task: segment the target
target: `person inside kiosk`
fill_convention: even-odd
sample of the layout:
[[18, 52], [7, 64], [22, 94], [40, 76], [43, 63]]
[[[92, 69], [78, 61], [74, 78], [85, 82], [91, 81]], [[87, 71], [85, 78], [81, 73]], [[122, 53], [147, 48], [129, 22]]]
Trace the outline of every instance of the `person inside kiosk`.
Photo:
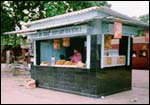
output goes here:
[[82, 61], [82, 56], [80, 52], [78, 51], [80, 50], [74, 49], [74, 54], [71, 58], [71, 60], [73, 63], [77, 63], [81, 61]]
[[[69, 38], [51, 39], [46, 42], [47, 41], [41, 41], [40, 44], [40, 61], [40, 65], [42, 66], [46, 66], [63, 67], [86, 67], [85, 61], [86, 53], [86, 47], [84, 46], [85, 40], [85, 38], [83, 37], [72, 37], [74, 38]], [[76, 40], [78, 40], [78, 43], [76, 43]]]

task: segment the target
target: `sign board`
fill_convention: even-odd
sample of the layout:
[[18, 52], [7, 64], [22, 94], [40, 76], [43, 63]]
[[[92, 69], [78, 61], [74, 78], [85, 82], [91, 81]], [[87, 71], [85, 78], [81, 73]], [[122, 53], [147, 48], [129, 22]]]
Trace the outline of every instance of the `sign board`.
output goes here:
[[28, 35], [28, 39], [40, 39], [45, 38], [43, 39], [47, 38], [51, 38], [55, 36], [57, 39], [57, 35], [59, 37], [69, 37], [71, 35], [86, 34], [88, 29], [87, 30], [87, 26], [86, 25], [83, 25], [79, 26], [74, 26], [62, 28], [54, 29], [47, 31], [49, 32], [43, 32], [45, 31], [42, 32], [30, 35]]
[[119, 39], [123, 38], [122, 37], [122, 21], [120, 20], [118, 20], [114, 22], [114, 38]]
[[149, 42], [149, 31], [145, 31], [145, 41], [148, 42]]

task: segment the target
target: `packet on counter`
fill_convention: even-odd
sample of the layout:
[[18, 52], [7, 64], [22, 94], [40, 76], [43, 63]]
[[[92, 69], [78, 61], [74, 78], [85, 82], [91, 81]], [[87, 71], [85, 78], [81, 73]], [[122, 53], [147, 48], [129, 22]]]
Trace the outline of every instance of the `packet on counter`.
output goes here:
[[58, 60], [56, 63], [56, 65], [62, 65], [67, 61], [65, 60]]
[[43, 63], [42, 61], [40, 65], [42, 66], [46, 66], [50, 65], [49, 62], [45, 61], [43, 61]]
[[78, 67], [85, 67], [87, 65], [85, 64], [80, 61], [75, 65]]

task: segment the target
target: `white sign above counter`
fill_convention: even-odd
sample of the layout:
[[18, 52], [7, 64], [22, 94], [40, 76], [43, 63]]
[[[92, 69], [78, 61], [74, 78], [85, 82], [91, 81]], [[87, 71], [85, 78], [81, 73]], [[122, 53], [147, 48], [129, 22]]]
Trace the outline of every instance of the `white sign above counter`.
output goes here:
[[51, 30], [38, 32], [34, 34], [30, 35], [28, 35], [28, 39], [38, 39], [36, 40], [41, 39], [47, 39], [56, 38], [69, 37], [74, 36], [78, 36], [82, 34], [87, 34], [88, 30], [88, 26], [86, 25], [81, 25], [79, 26], [72, 26], [63, 28], [53, 29]]

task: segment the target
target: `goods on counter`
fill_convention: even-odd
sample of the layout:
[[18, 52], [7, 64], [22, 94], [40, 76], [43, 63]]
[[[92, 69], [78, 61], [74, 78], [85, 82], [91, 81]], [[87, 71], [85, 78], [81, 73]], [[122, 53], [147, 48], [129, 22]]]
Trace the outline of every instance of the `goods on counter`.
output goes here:
[[68, 38], [63, 38], [63, 46], [65, 47], [69, 47], [70, 45], [70, 38], [66, 37]]
[[56, 61], [55, 57], [51, 57], [51, 65], [55, 65]]
[[60, 60], [58, 60], [55, 65], [52, 66], [61, 67], [85, 67], [87, 65], [85, 64], [80, 61], [78, 63], [74, 63], [70, 61]]
[[58, 50], [59, 48], [60, 50], [60, 40], [56, 39], [54, 39], [53, 45], [54, 49]]
[[36, 84], [35, 80], [31, 79], [30, 80], [26, 80], [24, 84], [25, 87], [29, 89], [31, 89], [36, 88]]
[[111, 35], [107, 35], [106, 34], [105, 38], [104, 42], [105, 40], [104, 47], [106, 49], [110, 49], [111, 47], [111, 42], [112, 36]]
[[73, 65], [73, 63], [71, 61], [67, 61], [63, 64], [66, 65]]
[[80, 61], [75, 65], [78, 67], [85, 67], [86, 65]]
[[48, 64], [48, 62], [44, 61], [43, 64]]
[[67, 61], [65, 60], [58, 60], [56, 63], [56, 65], [62, 65]]
[[43, 61], [43, 63], [42, 61], [40, 65], [43, 66], [48, 66], [49, 64], [49, 62], [45, 61]]

